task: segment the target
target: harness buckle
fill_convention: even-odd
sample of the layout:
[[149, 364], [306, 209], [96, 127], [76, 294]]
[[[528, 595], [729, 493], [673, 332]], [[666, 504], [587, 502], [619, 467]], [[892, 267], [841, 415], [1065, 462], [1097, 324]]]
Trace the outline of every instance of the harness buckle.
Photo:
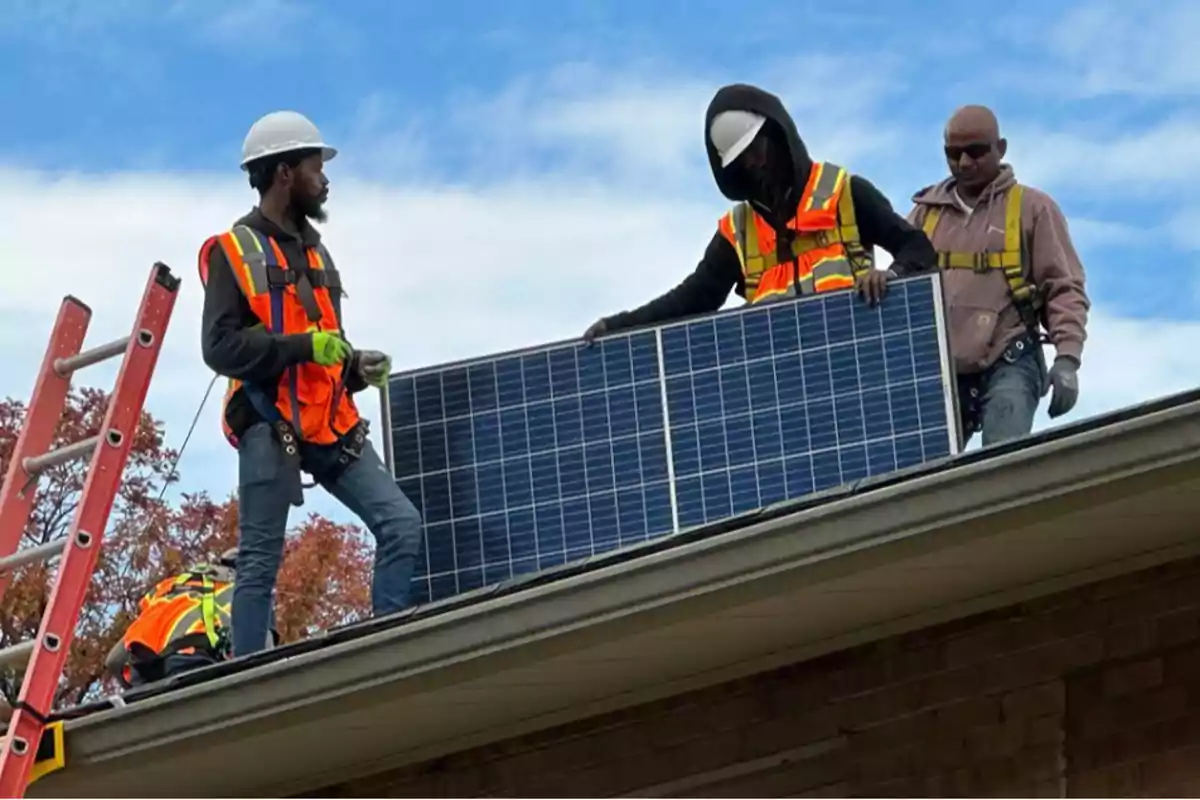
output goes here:
[[366, 427], [360, 420], [343, 440], [342, 448], [343, 452], [343, 457], [356, 460], [361, 457], [366, 438]]
[[977, 252], [973, 254], [973, 271], [978, 274], [986, 274], [989, 270], [989, 268], [987, 260], [988, 254], [983, 252]]
[[285, 420], [279, 419], [274, 426], [281, 445], [284, 457], [284, 468], [289, 472], [290, 504], [299, 507], [303, 506], [303, 484], [301, 476], [302, 458], [299, 448], [299, 439], [291, 425]]

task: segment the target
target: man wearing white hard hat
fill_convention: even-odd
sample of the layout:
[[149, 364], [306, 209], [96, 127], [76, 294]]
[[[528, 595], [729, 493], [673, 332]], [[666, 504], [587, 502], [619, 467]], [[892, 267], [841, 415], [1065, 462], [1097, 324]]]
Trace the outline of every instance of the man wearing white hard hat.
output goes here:
[[[697, 268], [679, 286], [640, 307], [598, 320], [583, 335], [589, 341], [604, 333], [719, 310], [733, 289], [750, 304], [784, 297], [857, 288], [865, 301], [874, 304], [884, 300], [888, 276], [905, 276], [936, 270], [936, 255], [924, 234], [906, 221], [872, 183], [832, 163], [812, 161], [792, 119], [777, 96], [751, 85], [737, 84], [721, 88], [710, 103], [705, 120], [705, 141], [711, 168], [719, 190], [736, 204], [720, 221]], [[873, 249], [877, 246], [891, 254], [894, 262], [888, 271], [874, 269]]]
[[323, 166], [337, 155], [306, 116], [282, 110], [258, 119], [245, 138], [241, 165], [261, 202], [224, 233], [209, 238], [200, 249], [199, 270], [205, 289], [201, 348], [206, 365], [229, 380], [222, 413], [222, 429], [239, 457], [239, 506], [238, 577], [232, 603], [233, 654], [240, 657], [264, 648], [270, 624], [274, 589], [281, 561], [290, 505], [303, 505], [302, 469], [362, 519], [377, 541], [371, 603], [376, 616], [394, 612], [410, 605], [410, 583], [420, 539], [421, 520], [417, 509], [395, 484], [367, 437], [367, 421], [360, 416], [353, 395], [369, 386], [384, 387], [390, 371], [390, 359], [382, 352], [356, 349], [348, 342], [341, 315], [342, 278], [312, 221], [324, 222], [329, 183]]

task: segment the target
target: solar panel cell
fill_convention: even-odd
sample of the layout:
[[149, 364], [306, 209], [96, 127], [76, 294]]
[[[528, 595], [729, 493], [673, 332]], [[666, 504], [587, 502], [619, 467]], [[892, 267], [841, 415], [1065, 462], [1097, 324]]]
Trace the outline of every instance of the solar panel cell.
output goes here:
[[947, 455], [958, 442], [937, 277], [896, 282], [880, 308], [870, 310], [849, 292], [785, 302], [609, 337], [588, 348], [568, 343], [393, 376], [388, 387], [392, 466], [399, 485], [421, 510], [426, 522], [424, 558], [416, 580], [420, 600], [437, 599], [774, 503]]

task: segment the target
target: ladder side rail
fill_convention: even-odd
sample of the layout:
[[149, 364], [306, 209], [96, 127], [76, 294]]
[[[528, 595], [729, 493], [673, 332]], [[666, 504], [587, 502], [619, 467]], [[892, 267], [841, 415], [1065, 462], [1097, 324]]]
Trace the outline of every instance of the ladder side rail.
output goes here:
[[0, 797], [22, 797], [75, 634], [79, 614], [91, 583], [103, 536], [140, 420], [145, 400], [177, 296], [179, 282], [164, 264], [156, 264], [149, 280], [105, 416], [100, 441], [95, 450], [47, 606], [25, 674], [21, 691], [0, 750]]
[[[32, 509], [37, 487], [36, 475], [28, 474], [24, 466], [26, 458], [40, 456], [48, 451], [64, 410], [71, 380], [70, 374], [62, 375], [54, 368], [59, 359], [72, 357], [80, 353], [92, 314], [89, 306], [68, 295], [62, 302], [10, 461], [0, 494], [0, 557], [10, 556], [19, 549]], [[0, 599], [2, 599], [11, 578], [11, 571], [0, 572]]]

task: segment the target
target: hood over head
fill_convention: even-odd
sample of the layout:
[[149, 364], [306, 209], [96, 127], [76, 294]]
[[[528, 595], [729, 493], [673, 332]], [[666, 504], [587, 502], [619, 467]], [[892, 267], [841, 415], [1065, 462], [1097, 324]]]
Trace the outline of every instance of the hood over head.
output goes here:
[[704, 134], [707, 154], [716, 184], [724, 196], [733, 201], [749, 201], [749, 186], [738, 180], [739, 173], [736, 168], [722, 168], [721, 157], [711, 139], [710, 131], [715, 117], [726, 111], [737, 110], [753, 112], [766, 118], [763, 133], [773, 126], [786, 142], [792, 166], [792, 178], [788, 204], [797, 203], [812, 167], [812, 161], [791, 117], [777, 96], [757, 87], [746, 84], [730, 84], [719, 89], [711, 101], [706, 112]]

